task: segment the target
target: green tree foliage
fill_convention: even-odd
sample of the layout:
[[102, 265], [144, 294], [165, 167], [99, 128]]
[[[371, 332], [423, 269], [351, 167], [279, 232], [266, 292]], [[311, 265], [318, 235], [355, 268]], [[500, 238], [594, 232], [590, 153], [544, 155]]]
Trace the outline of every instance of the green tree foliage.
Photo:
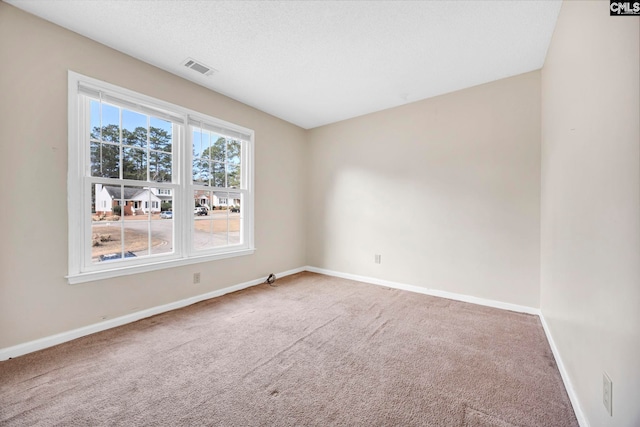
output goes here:
[[193, 176], [195, 181], [216, 187], [229, 188], [240, 188], [240, 167], [241, 145], [239, 142], [220, 137], [215, 143], [203, 150], [199, 158], [194, 151]]
[[[172, 139], [170, 133], [160, 128], [150, 127], [148, 134], [146, 128], [138, 127], [132, 131], [122, 128], [122, 166], [120, 162], [120, 127], [114, 124], [94, 128], [91, 132], [91, 154], [92, 176], [119, 178], [121, 165], [124, 179], [147, 180], [147, 167], [149, 171], [149, 177], [152, 181], [161, 182], [171, 181], [172, 169], [171, 165], [172, 159]], [[147, 144], [150, 151], [147, 153]]]
[[119, 147], [116, 145], [101, 143], [100, 141], [119, 144], [119, 127], [113, 124], [102, 127], [102, 133], [99, 127], [95, 127], [91, 133], [91, 155], [92, 175], [97, 176], [115, 178], [119, 177], [120, 164], [119, 151]]

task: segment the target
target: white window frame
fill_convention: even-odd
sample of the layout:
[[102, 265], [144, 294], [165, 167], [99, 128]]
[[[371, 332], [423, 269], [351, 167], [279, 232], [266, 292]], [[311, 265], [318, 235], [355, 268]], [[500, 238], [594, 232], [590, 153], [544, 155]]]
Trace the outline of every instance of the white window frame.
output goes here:
[[[255, 252], [254, 239], [254, 131], [198, 112], [70, 71], [68, 75], [68, 212], [69, 238], [68, 283], [74, 284], [216, 260], [233, 257], [250, 255]], [[174, 133], [172, 183], [158, 183], [158, 188], [167, 189], [173, 197], [174, 225], [173, 253], [121, 260], [111, 263], [92, 263], [90, 258], [91, 252], [91, 195], [87, 180], [91, 173], [90, 153], [86, 138], [89, 122], [87, 100], [80, 92], [80, 86], [122, 99], [125, 103], [122, 108], [128, 108], [127, 102], [153, 111], [165, 111], [182, 122], [179, 134]], [[193, 123], [204, 123], [211, 127], [225, 130], [232, 138], [239, 134], [242, 139], [242, 189], [228, 189], [243, 194], [242, 243], [203, 250], [194, 250], [192, 242], [192, 231], [194, 227], [193, 202], [194, 186], [191, 173], [192, 165], [192, 134], [191, 127]], [[134, 186], [149, 185], [148, 181], [120, 180], [121, 184]]]

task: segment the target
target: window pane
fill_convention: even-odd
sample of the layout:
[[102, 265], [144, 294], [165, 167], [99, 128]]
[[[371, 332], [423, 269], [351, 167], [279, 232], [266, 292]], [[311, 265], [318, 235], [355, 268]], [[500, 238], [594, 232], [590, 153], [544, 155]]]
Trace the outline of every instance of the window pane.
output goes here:
[[213, 186], [218, 187], [226, 187], [226, 181], [225, 164], [216, 162], [213, 165]]
[[[194, 209], [198, 207], [202, 206], [206, 206], [206, 207], [210, 208], [214, 205], [211, 202], [211, 192], [207, 191], [200, 190], [196, 190], [194, 193]], [[196, 214], [195, 209], [194, 211]]]
[[227, 194], [224, 192], [216, 191], [214, 192], [213, 193], [213, 204], [215, 207], [215, 209], [222, 209], [223, 206], [226, 206], [226, 200], [225, 202], [226, 196]]
[[205, 250], [228, 245], [227, 220], [212, 220], [208, 218], [196, 218], [194, 221], [194, 248], [197, 250]]
[[170, 122], [158, 118], [150, 117], [150, 129], [149, 134], [150, 148], [154, 150], [158, 150], [170, 153], [172, 150], [172, 136], [173, 128]]
[[91, 257], [92, 263], [117, 260], [122, 258], [121, 240], [122, 232], [122, 226], [120, 222], [107, 220], [105, 221], [96, 221], [92, 222], [92, 231], [91, 242], [92, 252]]
[[200, 250], [210, 248], [212, 247], [213, 231], [213, 226], [210, 208], [213, 208], [213, 193], [210, 191], [198, 190], [194, 191], [193, 200], [194, 208], [193, 213], [194, 217], [193, 240], [194, 249]]
[[90, 146], [91, 166], [91, 172], [92, 176], [112, 178], [119, 178], [120, 160], [120, 154], [119, 147], [120, 146], [95, 142], [91, 142]]
[[213, 247], [217, 247], [224, 246], [228, 245], [228, 222], [226, 218], [222, 220], [213, 220], [213, 237], [212, 241]]
[[207, 218], [202, 218], [196, 217], [194, 220], [193, 239], [193, 243], [194, 249], [198, 250], [202, 250], [209, 249], [213, 247], [212, 240], [213, 242], [213, 221]]
[[172, 253], [173, 251], [173, 231], [174, 221], [172, 217], [165, 216], [163, 219], [152, 220], [151, 227], [151, 232], [153, 245], [151, 249], [151, 254]]
[[238, 244], [242, 243], [242, 236], [241, 221], [243, 217], [242, 215], [241, 202], [241, 197], [240, 193], [229, 193], [229, 206], [228, 210], [229, 232], [229, 245]]
[[90, 144], [91, 173], [92, 176], [101, 176], [101, 144], [97, 142], [92, 141]]
[[96, 139], [100, 139], [100, 121], [101, 123], [100, 117], [100, 103], [95, 100], [90, 100], [90, 132], [91, 138]]
[[[137, 213], [138, 214], [126, 215], [124, 217], [125, 245], [124, 244], [125, 257], [134, 257], [130, 254], [134, 254], [137, 257], [149, 255], [149, 216], [143, 213], [139, 202], [136, 207], [132, 207], [132, 212]], [[160, 242], [152, 242], [156, 244]]]
[[212, 140], [213, 144], [211, 148], [211, 152], [210, 154], [212, 159], [223, 163], [226, 159], [226, 138], [222, 137], [212, 134]]
[[122, 110], [122, 132], [123, 144], [131, 146], [146, 148], [147, 144], [147, 120], [148, 116], [128, 110]]
[[151, 248], [150, 255], [165, 253], [169, 253], [173, 252], [174, 221], [172, 207], [173, 209], [173, 196], [170, 194], [172, 190], [166, 189], [152, 188], [144, 195], [149, 197], [150, 215], [151, 222], [150, 226], [151, 238]]
[[99, 184], [95, 184], [92, 189], [91, 230], [91, 259], [93, 263], [99, 262], [103, 259], [117, 258], [117, 254], [121, 254], [122, 223], [120, 215], [120, 208], [117, 202], [112, 199], [110, 190]]
[[111, 142], [119, 144], [120, 142], [120, 110], [119, 108], [108, 104], [102, 103], [102, 127], [101, 129], [102, 141]]
[[147, 180], [147, 155], [146, 150], [134, 148], [124, 147], [123, 150], [123, 179]]
[[229, 140], [227, 144], [227, 163], [234, 165], [240, 165], [241, 151], [241, 143], [237, 141], [233, 140]]
[[173, 252], [174, 221], [172, 215], [161, 215], [161, 209], [170, 210], [173, 204], [173, 197], [169, 195], [159, 195], [159, 189], [155, 188], [95, 184], [92, 193], [92, 206], [94, 206], [92, 216], [92, 262], [119, 261], [159, 253]]
[[[158, 200], [151, 203], [153, 207], [153, 203], [157, 203], [156, 207], [159, 206], [160, 210], [159, 214], [157, 219], [162, 220], [161, 222], [166, 222], [166, 220], [173, 220], [174, 218], [173, 210], [174, 202], [173, 197], [172, 190], [164, 188], [162, 189], [152, 189], [152, 191]], [[154, 210], [154, 214], [159, 211]]]
[[193, 172], [193, 182], [202, 185], [210, 185], [211, 178], [210, 163], [207, 161], [202, 160], [194, 161]]
[[209, 133], [205, 131], [201, 131], [200, 129], [193, 130], [193, 154], [194, 158], [205, 158], [205, 151], [207, 154], [210, 144], [210, 138]]
[[150, 154], [150, 163], [149, 167], [150, 171], [150, 180], [158, 182], [172, 182], [172, 155], [165, 153], [152, 151]]
[[[193, 245], [196, 250], [202, 250], [209, 249], [226, 244], [226, 211], [220, 210], [220, 207], [216, 207], [217, 199], [216, 192], [198, 190], [194, 192], [194, 216]], [[222, 223], [223, 221], [225, 225], [223, 230]]]
[[[120, 112], [119, 108], [93, 100], [90, 101], [90, 138], [110, 142], [114, 144], [119, 144], [120, 138], [119, 116]], [[120, 153], [118, 145], [105, 144], [101, 144], [97, 141], [90, 141], [91, 172], [92, 176], [106, 177], [111, 178], [119, 178], [120, 169]]]
[[227, 187], [234, 188], [241, 188], [241, 182], [240, 165], [233, 165], [227, 164]]

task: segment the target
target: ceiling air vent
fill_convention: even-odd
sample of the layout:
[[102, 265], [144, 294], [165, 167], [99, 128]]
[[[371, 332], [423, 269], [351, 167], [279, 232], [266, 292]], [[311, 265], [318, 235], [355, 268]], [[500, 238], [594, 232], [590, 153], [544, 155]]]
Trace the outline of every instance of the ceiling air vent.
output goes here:
[[209, 76], [218, 71], [210, 67], [205, 65], [193, 59], [189, 58], [183, 62], [184, 66], [206, 76]]

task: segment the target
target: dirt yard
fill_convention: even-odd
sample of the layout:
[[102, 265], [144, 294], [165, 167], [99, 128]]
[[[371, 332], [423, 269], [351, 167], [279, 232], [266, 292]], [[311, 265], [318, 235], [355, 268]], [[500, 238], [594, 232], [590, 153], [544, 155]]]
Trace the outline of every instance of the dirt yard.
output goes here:
[[[121, 251], [121, 230], [120, 226], [115, 226], [109, 225], [107, 226], [92, 226], [93, 240], [100, 240], [99, 246], [92, 246], [92, 257], [96, 258], [102, 255]], [[125, 228], [125, 250], [134, 252], [148, 249], [148, 234]], [[152, 247], [163, 243], [163, 240], [158, 238], [152, 238]], [[96, 237], [102, 237], [102, 239], [96, 239]]]
[[[195, 230], [205, 232], [227, 232], [227, 222], [224, 220], [212, 220], [208, 219], [195, 219]], [[230, 232], [235, 232], [240, 231], [240, 218], [230, 218], [228, 223]]]

